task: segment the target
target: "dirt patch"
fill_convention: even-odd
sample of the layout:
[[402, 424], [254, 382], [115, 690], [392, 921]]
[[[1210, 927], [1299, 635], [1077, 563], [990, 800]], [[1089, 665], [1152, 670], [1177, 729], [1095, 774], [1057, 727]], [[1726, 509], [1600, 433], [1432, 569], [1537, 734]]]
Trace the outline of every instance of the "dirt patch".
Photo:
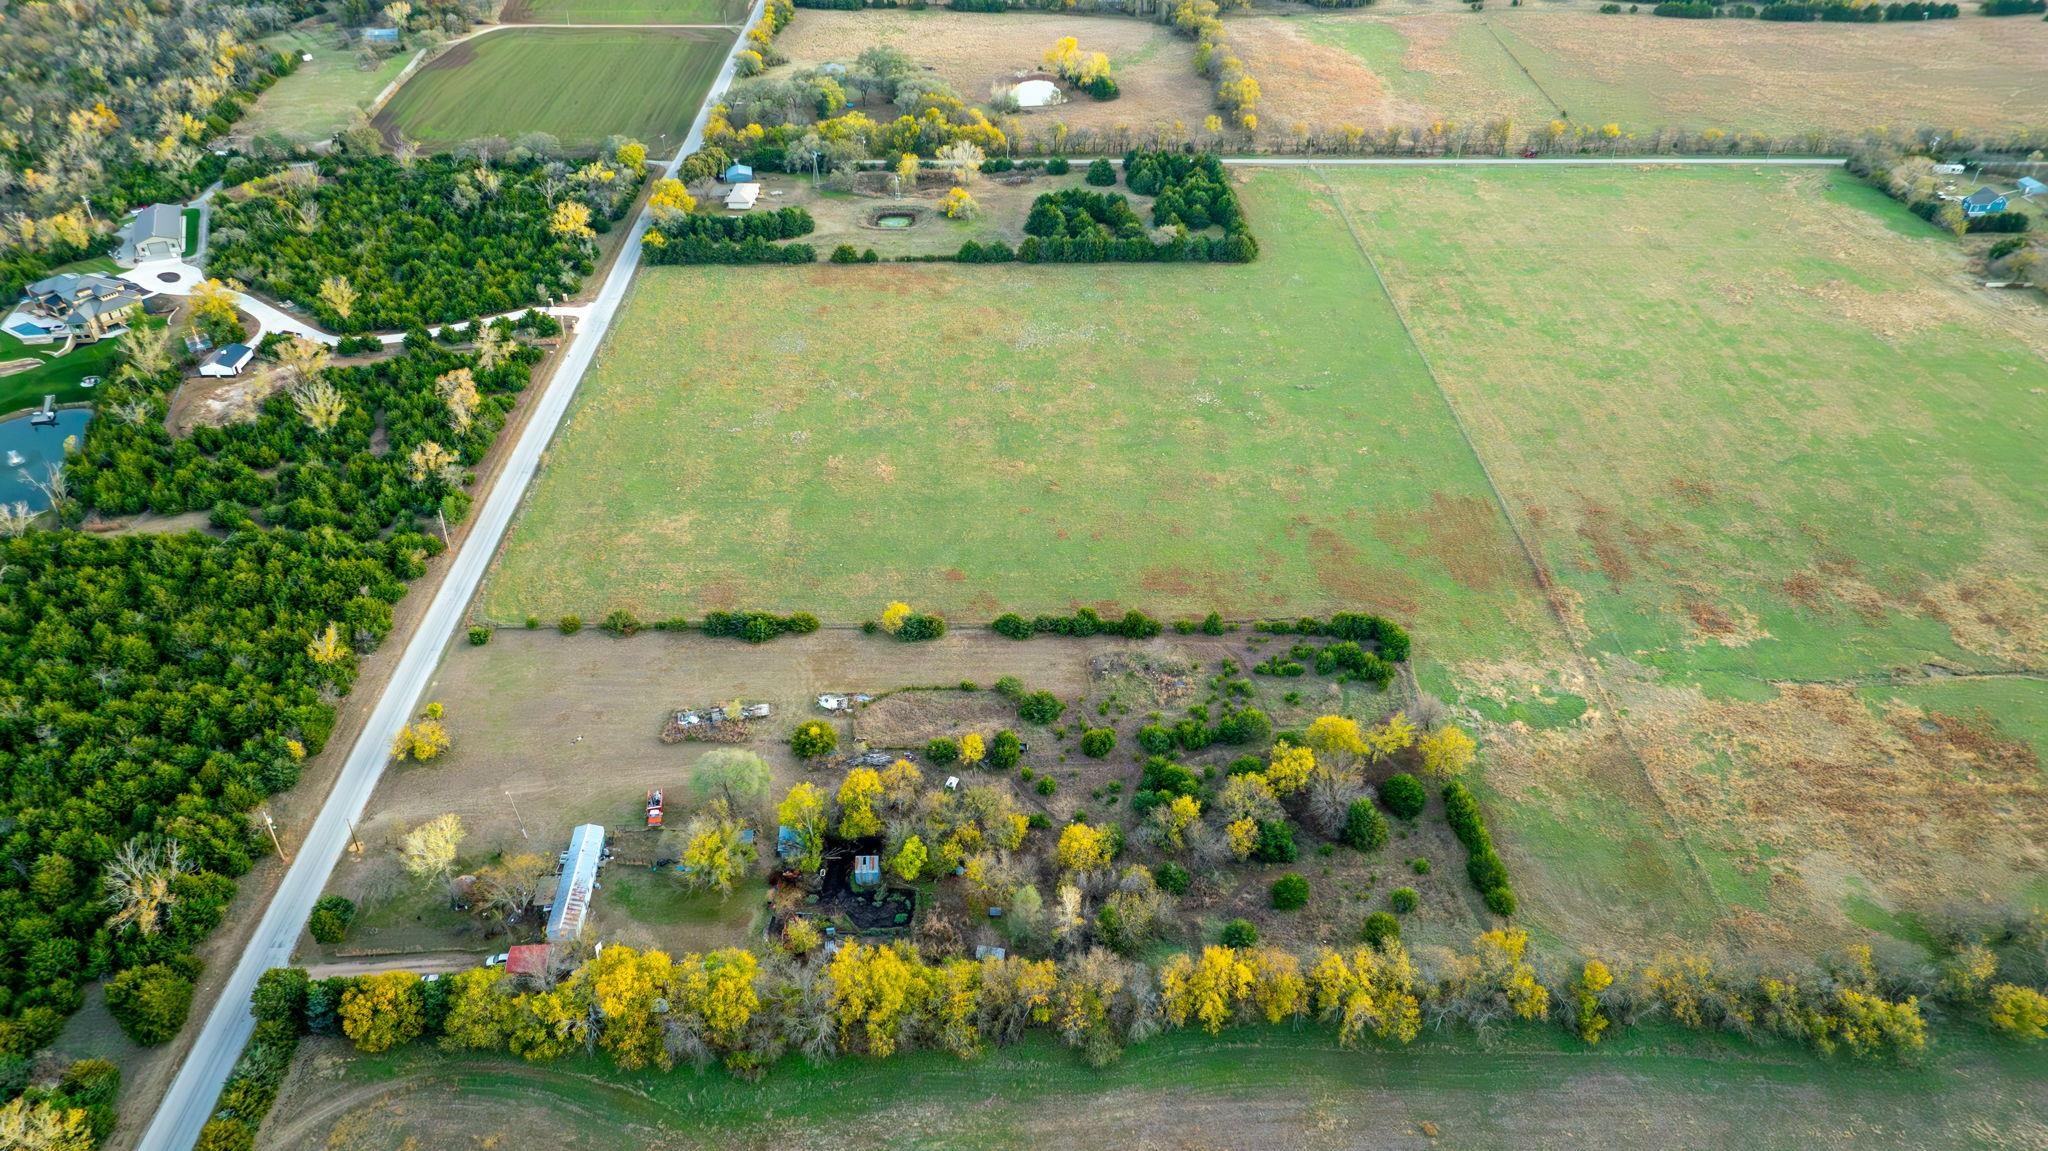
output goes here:
[[1315, 527], [1309, 534], [1310, 552], [1319, 586], [1337, 603], [1349, 604], [1396, 617], [1412, 618], [1418, 612], [1423, 589], [1419, 581], [1403, 572], [1371, 564], [1359, 548], [1335, 531], [1325, 527]]
[[966, 692], [958, 690], [904, 690], [878, 699], [862, 708], [855, 718], [854, 728], [857, 738], [870, 747], [890, 749], [922, 749], [928, 741], [943, 736], [959, 737], [969, 732], [987, 733], [1017, 724], [1016, 706], [990, 692]]
[[1936, 586], [1924, 598], [1925, 611], [1948, 625], [1956, 642], [1966, 649], [2018, 664], [2037, 665], [2048, 656], [2048, 592], [2011, 575], [1974, 572]]
[[1607, 578], [1611, 587], [1618, 588], [1633, 579], [1633, 566], [1616, 535], [1616, 514], [1613, 508], [1580, 494], [1580, 522], [1576, 533], [1590, 547], [1592, 555], [1588, 570], [1597, 570]]
[[173, 398], [167, 422], [174, 436], [186, 436], [199, 427], [219, 427], [231, 424], [252, 422], [259, 416], [262, 405], [276, 389], [277, 381], [270, 372], [262, 371], [248, 377], [216, 381], [199, 378], [188, 379], [182, 384]]
[[1470, 589], [1484, 591], [1521, 585], [1529, 579], [1528, 563], [1506, 532], [1497, 506], [1475, 495], [1451, 496], [1433, 492], [1428, 505], [1411, 514], [1386, 513], [1377, 518], [1375, 529], [1381, 539], [1415, 557], [1433, 559], [1442, 564], [1457, 582]]
[[1193, 43], [1174, 36], [1168, 27], [1148, 21], [1012, 11], [991, 20], [980, 14], [875, 10], [856, 12], [807, 10], [779, 38], [776, 45], [798, 68], [853, 61], [864, 48], [887, 44], [903, 49], [923, 68], [949, 83], [965, 101], [986, 105], [998, 85], [1006, 85], [1016, 72], [1038, 68], [1045, 51], [1063, 36], [1076, 36], [1083, 51], [1108, 53], [1121, 94], [1115, 101], [1099, 102], [1082, 94], [1066, 104], [1005, 118], [1021, 133], [1049, 136], [1061, 124], [1071, 133], [1099, 135], [1105, 146], [1118, 149], [1177, 123], [1194, 132], [1212, 110], [1208, 85], [1194, 70]]

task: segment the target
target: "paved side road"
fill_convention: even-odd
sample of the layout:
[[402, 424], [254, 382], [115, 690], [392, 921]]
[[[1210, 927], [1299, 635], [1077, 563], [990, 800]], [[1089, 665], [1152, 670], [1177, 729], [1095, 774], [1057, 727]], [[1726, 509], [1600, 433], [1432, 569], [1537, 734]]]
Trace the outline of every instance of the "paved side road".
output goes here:
[[1812, 166], [1839, 167], [1846, 161], [1840, 157], [1750, 157], [1658, 156], [1617, 157], [1604, 156], [1522, 157], [1320, 157], [1298, 156], [1244, 156], [1222, 158], [1225, 166], [1265, 167], [1460, 166], [1594, 166], [1609, 165], [1632, 166]]
[[[137, 1146], [139, 1151], [191, 1151], [228, 1075], [254, 1029], [249, 1002], [262, 972], [289, 963], [299, 933], [349, 838], [348, 821], [359, 819], [388, 761], [388, 750], [400, 726], [410, 717], [475, 592], [557, 427], [604, 337], [641, 259], [641, 239], [652, 217], [643, 211], [568, 351], [477, 514], [475, 524], [404, 651], [320, 811], [245, 950], [221, 990], [195, 1042]], [[672, 176], [682, 156], [699, 148], [708, 111], [734, 78], [734, 59], [730, 54], [690, 133], [662, 173]], [[765, 0], [756, 0], [749, 24], [761, 18]], [[734, 52], [745, 42], [736, 38]]]

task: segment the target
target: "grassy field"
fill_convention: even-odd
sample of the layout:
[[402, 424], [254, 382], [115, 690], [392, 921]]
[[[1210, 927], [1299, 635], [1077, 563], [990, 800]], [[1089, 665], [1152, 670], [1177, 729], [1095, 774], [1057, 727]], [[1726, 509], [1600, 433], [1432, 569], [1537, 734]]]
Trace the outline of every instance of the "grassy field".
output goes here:
[[1432, 1148], [1574, 1147], [1579, 1148], [2016, 1148], [2036, 1145], [2048, 1118], [2042, 1059], [1962, 1035], [1914, 1069], [1824, 1063], [1800, 1052], [1749, 1047], [1649, 1029], [1621, 1035], [1592, 1052], [1567, 1049], [1557, 1032], [1514, 1032], [1490, 1050], [1465, 1037], [1427, 1038], [1402, 1051], [1343, 1051], [1316, 1029], [1298, 1033], [1247, 1031], [1218, 1040], [1178, 1032], [1135, 1048], [1109, 1069], [1092, 1071], [1072, 1053], [1037, 1040], [969, 1062], [926, 1054], [810, 1067], [786, 1060], [760, 1085], [741, 1084], [721, 1073], [623, 1074], [596, 1063], [545, 1066], [411, 1050], [380, 1057], [343, 1056], [334, 1041], [311, 1041], [259, 1144], [266, 1148], [327, 1147], [331, 1151], [543, 1141], [563, 1147], [739, 1148], [804, 1147], [1029, 1148], [1099, 1146], [1106, 1130], [1137, 1147]]
[[1269, 257], [1247, 267], [1000, 268], [650, 269], [638, 278], [620, 324], [581, 391], [486, 593], [484, 614], [501, 621], [627, 606], [650, 618], [739, 604], [806, 609], [854, 623], [901, 595], [965, 621], [1072, 604], [1140, 605], [1159, 613], [1222, 611], [1241, 616], [1373, 606], [1418, 621], [1443, 655], [1499, 649], [1541, 605], [1483, 482], [1420, 361], [1326, 201], [1293, 175], [1258, 175], [1247, 188]]
[[359, 68], [356, 48], [338, 45], [334, 29], [284, 32], [263, 41], [269, 50], [310, 53], [313, 57], [261, 95], [237, 125], [237, 133], [251, 137], [280, 136], [293, 143], [324, 140], [348, 126], [355, 113], [367, 109], [382, 90], [397, 77], [414, 54], [397, 52], [370, 69]]
[[376, 122], [387, 134], [400, 133], [429, 147], [444, 148], [480, 136], [545, 132], [571, 148], [591, 148], [616, 133], [644, 140], [655, 155], [666, 155], [686, 135], [731, 43], [730, 33], [692, 30], [514, 29], [485, 35], [454, 48], [414, 75], [383, 109]]
[[734, 24], [743, 21], [749, 9], [747, 0], [510, 0], [500, 17], [504, 23], [556, 24]]
[[1262, 85], [1261, 120], [1282, 131], [1301, 121], [1314, 126], [1412, 124], [1440, 117], [1467, 124], [1504, 116], [1527, 128], [1561, 115], [1586, 125], [1614, 122], [1635, 133], [1668, 126], [1793, 134], [1811, 129], [1854, 132], [1877, 126], [1937, 125], [1986, 131], [2027, 126], [2048, 94], [2048, 71], [2037, 63], [2048, 50], [2048, 25], [1970, 18], [1909, 26], [1790, 24], [1749, 20], [1693, 21], [1601, 14], [1587, 7], [1489, 10], [1481, 17], [1439, 10], [1392, 15], [1332, 14], [1297, 19], [1241, 21], [1231, 36]]
[[51, 356], [62, 344], [28, 346], [13, 336], [0, 331], [0, 363], [21, 359], [42, 360], [40, 366], [0, 377], [0, 417], [25, 409], [40, 406], [44, 395], [55, 394], [58, 405], [93, 399], [93, 391], [78, 386], [85, 377], [95, 375], [104, 377], [110, 374], [118, 359], [119, 340], [108, 340], [82, 346], [60, 357]]

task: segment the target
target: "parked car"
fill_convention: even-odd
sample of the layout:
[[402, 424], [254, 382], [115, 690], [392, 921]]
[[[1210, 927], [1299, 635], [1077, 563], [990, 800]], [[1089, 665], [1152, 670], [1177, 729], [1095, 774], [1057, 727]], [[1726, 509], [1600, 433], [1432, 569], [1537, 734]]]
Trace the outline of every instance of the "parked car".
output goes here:
[[102, 381], [102, 377], [97, 375], [89, 375], [84, 377], [80, 381], [79, 386], [84, 389], [90, 389], [95, 387]]
[[484, 966], [488, 968], [495, 968], [504, 966], [509, 960], [509, 952], [502, 952], [491, 956], [485, 960]]

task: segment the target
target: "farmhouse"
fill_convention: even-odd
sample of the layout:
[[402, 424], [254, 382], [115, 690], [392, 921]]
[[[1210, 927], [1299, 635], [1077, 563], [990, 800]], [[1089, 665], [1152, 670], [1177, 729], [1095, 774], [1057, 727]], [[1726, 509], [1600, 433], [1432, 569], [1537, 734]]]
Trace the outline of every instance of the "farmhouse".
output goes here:
[[184, 237], [183, 209], [178, 205], [156, 204], [144, 208], [124, 225], [120, 232], [122, 244], [115, 257], [117, 263], [127, 266], [153, 260], [176, 258], [182, 254]]
[[725, 200], [725, 206], [729, 211], [748, 211], [755, 205], [761, 190], [761, 184], [753, 182], [735, 184]]
[[236, 377], [253, 356], [253, 349], [247, 345], [235, 343], [221, 347], [212, 353], [201, 363], [199, 374], [204, 377], [215, 378]]
[[1984, 185], [1961, 200], [1965, 215], [1973, 217], [2004, 211], [2009, 203], [2006, 195]]
[[597, 887], [597, 875], [604, 858], [605, 830], [601, 825], [585, 824], [573, 829], [568, 850], [563, 854], [561, 876], [554, 900], [550, 907], [546, 938], [549, 943], [566, 943], [578, 941], [582, 934], [590, 901]]
[[140, 307], [146, 293], [128, 281], [91, 273], [64, 273], [28, 285], [22, 299], [1, 325], [7, 333], [25, 344], [50, 344], [70, 337], [90, 341], [116, 332], [123, 320]]

